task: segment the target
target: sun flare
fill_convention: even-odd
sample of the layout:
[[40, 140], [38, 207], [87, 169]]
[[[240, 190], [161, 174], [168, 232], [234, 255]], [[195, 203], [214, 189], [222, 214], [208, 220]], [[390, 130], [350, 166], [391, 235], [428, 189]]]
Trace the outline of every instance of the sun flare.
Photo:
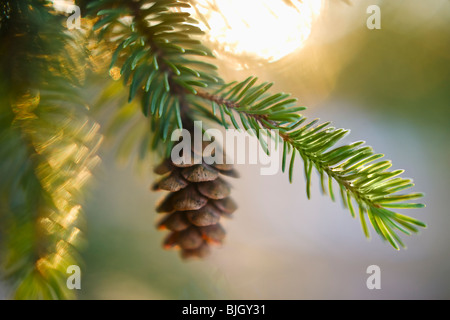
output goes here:
[[217, 46], [221, 50], [231, 54], [253, 56], [271, 62], [278, 60], [302, 46], [309, 37], [314, 19], [319, 15], [322, 7], [322, 0], [194, 0], [193, 14], [201, 23], [201, 27], [206, 31], [208, 40]]

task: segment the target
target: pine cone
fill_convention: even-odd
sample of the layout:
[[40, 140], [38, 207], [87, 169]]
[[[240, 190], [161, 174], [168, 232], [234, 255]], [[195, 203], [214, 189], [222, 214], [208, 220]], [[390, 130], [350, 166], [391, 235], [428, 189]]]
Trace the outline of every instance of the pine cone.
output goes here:
[[188, 258], [195, 257], [202, 258], [210, 254], [210, 244], [221, 244], [225, 236], [225, 231], [221, 225], [220, 220], [222, 216], [229, 218], [237, 208], [235, 202], [229, 197], [230, 191], [230, 185], [220, 175], [226, 175], [234, 177], [238, 176], [232, 165], [215, 163], [208, 165], [204, 161], [200, 164], [174, 164], [169, 157], [154, 169], [154, 173], [164, 176], [152, 186], [152, 190], [165, 190], [170, 192], [161, 202], [156, 209], [158, 213], [167, 213], [158, 224], [158, 229], [167, 229], [171, 232], [164, 241], [163, 246], [166, 249], [177, 247], [181, 249], [181, 258]]

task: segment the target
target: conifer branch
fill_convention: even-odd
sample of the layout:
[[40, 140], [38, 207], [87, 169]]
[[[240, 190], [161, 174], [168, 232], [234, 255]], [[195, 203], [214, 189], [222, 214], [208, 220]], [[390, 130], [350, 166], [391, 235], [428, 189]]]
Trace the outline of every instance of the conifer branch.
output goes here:
[[[403, 170], [388, 171], [392, 164], [361, 141], [339, 146], [348, 131], [331, 127], [329, 122], [319, 124], [318, 119], [309, 122], [300, 112], [304, 110], [288, 93], [269, 94], [272, 83], [258, 83], [257, 78], [250, 77], [243, 81], [225, 84], [216, 71], [212, 52], [197, 37], [203, 33], [196, 25], [197, 21], [183, 10], [191, 5], [185, 0], [137, 0], [131, 1], [97, 0], [87, 3], [88, 14], [95, 22], [93, 26], [95, 38], [113, 49], [109, 68], [111, 72], [119, 70], [124, 87], [112, 86], [103, 92], [103, 96], [111, 96], [111, 91], [128, 89], [128, 100], [114, 116], [111, 133], [126, 125], [131, 127], [122, 144], [129, 152], [134, 142], [139, 142], [140, 156], [160, 147], [168, 155], [174, 142], [168, 140], [170, 133], [177, 128], [192, 129], [192, 121], [198, 118], [209, 119], [227, 128], [252, 130], [260, 138], [266, 129], [275, 129], [279, 133], [270, 137], [283, 144], [282, 170], [289, 172], [289, 180], [293, 179], [295, 161], [301, 156], [304, 164], [307, 198], [311, 195], [312, 167], [319, 173], [321, 190], [335, 200], [333, 184], [337, 184], [343, 203], [354, 217], [359, 216], [364, 234], [369, 237], [366, 217], [377, 234], [397, 249], [404, 244], [396, 232], [416, 233], [425, 223], [392, 210], [422, 208], [424, 204], [408, 202], [423, 197], [421, 193], [399, 193], [412, 187], [413, 180], [399, 177]], [[67, 266], [81, 264], [78, 249], [82, 241], [80, 195], [92, 169], [100, 159], [95, 154], [102, 138], [97, 132], [99, 127], [87, 114], [87, 108], [80, 96], [86, 62], [85, 47], [77, 42], [75, 31], [66, 32], [64, 26], [66, 18], [53, 11], [46, 0], [0, 0], [0, 159], [0, 237], [2, 270], [15, 288], [15, 297], [21, 299], [63, 299], [76, 297], [66, 286]], [[172, 173], [156, 183], [156, 188], [172, 192], [162, 209], [170, 215], [159, 224], [174, 231], [166, 244], [182, 246], [184, 256], [204, 256], [206, 244], [223, 240], [224, 232], [218, 223], [220, 215], [228, 216], [236, 209], [236, 204], [228, 197], [229, 187], [218, 175], [237, 176], [230, 166], [204, 163], [198, 166], [177, 167], [167, 158], [160, 169], [162, 174]], [[268, 153], [266, 142], [260, 139], [261, 145]], [[200, 242], [202, 250], [193, 247]]]
[[[124, 86], [129, 86], [129, 93], [128, 102], [138, 99], [141, 105], [141, 110], [145, 117], [150, 117], [150, 123], [151, 131], [142, 137], [141, 145], [148, 141], [152, 140], [151, 144], [147, 143], [145, 147], [155, 149], [163, 143], [166, 154], [174, 144], [167, 140], [169, 133], [178, 127], [182, 128], [181, 110], [182, 106], [186, 107], [186, 95], [197, 93], [198, 88], [202, 88], [223, 83], [215, 72], [216, 66], [201, 58], [213, 58], [212, 52], [195, 37], [203, 32], [193, 24], [197, 22], [180, 9], [190, 7], [189, 3], [174, 0], [160, 1], [132, 1], [120, 3], [110, 0], [92, 2], [88, 6], [92, 16], [100, 16], [92, 29], [98, 30], [98, 39], [114, 44], [113, 52], [110, 68], [119, 67]], [[152, 139], [148, 138], [152, 131]]]
[[[287, 167], [287, 158], [290, 153], [289, 170], [289, 180], [293, 180], [293, 169], [297, 154], [303, 159], [307, 186], [307, 196], [310, 197], [312, 167], [316, 168], [320, 176], [321, 189], [325, 194], [327, 185], [330, 196], [334, 201], [333, 180], [339, 185], [339, 190], [344, 206], [348, 207], [353, 217], [357, 215], [353, 207], [356, 201], [364, 234], [369, 237], [365, 215], [382, 239], [387, 240], [397, 249], [404, 244], [394, 231], [401, 231], [407, 234], [418, 231], [417, 227], [426, 227], [421, 221], [394, 212], [389, 209], [422, 208], [423, 204], [403, 202], [422, 197], [421, 193], [398, 195], [397, 192], [413, 187], [412, 180], [398, 177], [404, 170], [386, 171], [392, 166], [390, 161], [377, 161], [384, 156], [376, 153], [362, 141], [332, 149], [347, 134], [347, 130], [328, 127], [330, 123], [317, 124], [318, 118], [306, 124], [306, 118], [298, 113], [306, 109], [295, 105], [296, 100], [284, 93], [268, 94], [271, 83], [257, 84], [257, 78], [250, 77], [244, 81], [223, 85], [212, 64], [186, 58], [187, 55], [213, 56], [193, 35], [203, 33], [192, 25], [196, 23], [187, 13], [174, 10], [189, 7], [187, 3], [174, 0], [132, 2], [132, 5], [117, 5], [113, 0], [95, 1], [92, 6], [100, 17], [94, 28], [99, 29], [101, 38], [117, 44], [112, 59], [111, 67], [118, 62], [125, 85], [130, 85], [130, 101], [139, 94], [144, 115], [151, 117], [152, 128], [155, 133], [153, 146], [167, 139], [168, 133], [182, 123], [179, 110], [180, 102], [187, 106], [192, 117], [203, 117], [229, 128], [228, 118], [234, 127], [254, 130], [258, 136], [265, 129], [276, 129], [283, 144], [283, 172]], [[123, 17], [131, 17], [131, 23], [123, 24]], [[203, 104], [209, 100], [212, 110]], [[268, 149], [260, 138], [262, 148]], [[173, 146], [169, 142], [167, 151]], [[203, 70], [195, 69], [201, 65]]]
[[343, 204], [350, 210], [352, 216], [356, 217], [353, 201], [357, 204], [362, 227], [365, 235], [370, 237], [365, 219], [366, 213], [375, 231], [385, 240], [389, 241], [395, 249], [399, 249], [398, 244], [405, 247], [395, 230], [409, 234], [419, 231], [416, 227], [427, 227], [424, 223], [416, 219], [393, 212], [391, 208], [399, 209], [422, 208], [424, 204], [404, 202], [422, 197], [421, 193], [398, 194], [397, 192], [413, 187], [412, 180], [398, 177], [404, 170], [386, 171], [392, 165], [390, 161], [376, 161], [384, 156], [374, 153], [371, 147], [364, 146], [362, 141], [334, 148], [349, 131], [328, 127], [329, 123], [318, 124], [318, 118], [302, 126], [307, 119], [299, 113], [305, 107], [295, 107], [296, 99], [292, 99], [288, 93], [268, 94], [271, 83], [256, 84], [258, 78], [250, 77], [242, 82], [228, 84], [215, 93], [199, 91], [196, 96], [211, 103], [213, 109], [221, 107], [222, 121], [224, 114], [228, 115], [236, 129], [241, 129], [233, 114], [235, 111], [240, 117], [242, 128], [254, 130], [257, 134], [264, 129], [277, 129], [279, 134], [277, 138], [283, 142], [283, 172], [286, 168], [287, 156], [291, 153], [291, 160], [289, 166], [289, 180], [293, 180], [293, 169], [296, 153], [303, 159], [307, 188], [307, 197], [310, 198], [310, 191], [312, 167], [316, 168], [320, 176], [322, 191], [326, 192], [324, 175], [328, 175], [328, 192], [334, 201], [333, 185], [332, 180], [338, 183]]

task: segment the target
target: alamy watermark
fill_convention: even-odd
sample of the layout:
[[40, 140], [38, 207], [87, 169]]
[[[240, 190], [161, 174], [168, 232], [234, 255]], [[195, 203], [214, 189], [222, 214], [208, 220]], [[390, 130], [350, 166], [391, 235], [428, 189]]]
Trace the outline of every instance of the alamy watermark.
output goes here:
[[367, 267], [366, 272], [368, 274], [372, 274], [367, 278], [366, 282], [366, 285], [369, 290], [377, 289], [381, 289], [381, 268], [377, 265], [371, 265]]
[[77, 289], [80, 290], [81, 288], [81, 270], [79, 266], [77, 265], [70, 265], [69, 267], [68, 265], [66, 272], [71, 275], [67, 278], [66, 284], [67, 288], [71, 290]]
[[[67, 0], [53, 0], [53, 6], [57, 11], [64, 12], [70, 14], [70, 15], [66, 21], [67, 28], [70, 30], [77, 29], [81, 29], [81, 12], [80, 7]], [[369, 5], [366, 10], [366, 13], [371, 15], [366, 19], [366, 25], [368, 29], [372, 30], [377, 29], [381, 29], [381, 8], [377, 5]]]
[[381, 10], [379, 6], [377, 5], [371, 5], [367, 7], [366, 13], [371, 14], [367, 19], [366, 24], [368, 29], [372, 30], [375, 29], [381, 29]]
[[[217, 129], [207, 129], [203, 131], [202, 125], [202, 121], [194, 121], [194, 129], [192, 133], [185, 129], [178, 129], [174, 130], [171, 136], [171, 141], [180, 141], [173, 148], [171, 154], [171, 159], [174, 164], [200, 164], [203, 162], [207, 164], [257, 164], [261, 165], [260, 171], [261, 175], [274, 175], [279, 172], [280, 166], [280, 149], [276, 140], [279, 139], [278, 130], [261, 129], [258, 133], [258, 139], [254, 130], [242, 130], [228, 129], [224, 133]], [[266, 145], [267, 154], [265, 150], [261, 147], [261, 144]], [[222, 150], [222, 146], [225, 146], [226, 154]]]
[[77, 29], [81, 29], [81, 12], [80, 7], [68, 1], [62, 0], [54, 0], [53, 2], [53, 6], [55, 10], [69, 14], [70, 14], [66, 21], [66, 25], [69, 30]]

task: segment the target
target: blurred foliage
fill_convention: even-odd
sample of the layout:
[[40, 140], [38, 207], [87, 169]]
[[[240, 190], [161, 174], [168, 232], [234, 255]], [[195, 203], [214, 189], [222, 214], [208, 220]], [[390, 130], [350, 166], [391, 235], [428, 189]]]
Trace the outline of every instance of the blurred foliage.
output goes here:
[[62, 25], [65, 17], [56, 15], [43, 1], [0, 1], [0, 8], [8, 8], [2, 11], [0, 33], [0, 155], [2, 162], [0, 169], [0, 201], [3, 270], [15, 289], [15, 299], [65, 299], [74, 297], [74, 292], [66, 287], [67, 266], [81, 263], [77, 250], [82, 240], [79, 227], [83, 222], [79, 219], [81, 207], [78, 201], [82, 187], [90, 175], [90, 170], [98, 160], [95, 153], [101, 138], [97, 133], [98, 126], [86, 116], [86, 105], [80, 100], [78, 91], [81, 86], [82, 73], [80, 69], [84, 64], [83, 50], [71, 35], [65, 34]]

